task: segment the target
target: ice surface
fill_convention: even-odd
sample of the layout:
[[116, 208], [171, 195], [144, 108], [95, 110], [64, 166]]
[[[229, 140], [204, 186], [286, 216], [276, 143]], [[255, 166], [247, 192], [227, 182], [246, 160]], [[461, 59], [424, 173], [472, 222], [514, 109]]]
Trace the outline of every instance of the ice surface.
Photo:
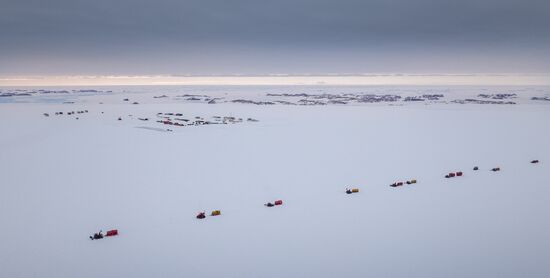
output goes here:
[[[306, 106], [187, 103], [175, 100], [173, 96], [187, 92], [225, 94], [224, 88], [166, 90], [146, 88], [122, 89], [111, 94], [71, 96], [73, 104], [36, 100], [25, 103], [0, 103], [0, 221], [2, 229], [0, 243], [0, 277], [550, 277], [550, 241], [550, 189], [548, 181], [550, 157], [550, 106], [540, 103], [510, 105], [444, 104], [391, 106], [387, 104]], [[250, 117], [260, 121], [225, 125], [169, 127], [174, 132], [161, 132], [167, 127], [155, 122], [158, 112], [182, 112], [186, 118], [219, 116]], [[93, 241], [87, 237], [100, 229], [119, 229], [120, 236]], [[196, 220], [196, 212], [220, 209], [223, 215]], [[89, 114], [54, 116], [55, 111], [86, 110]], [[391, 182], [417, 179], [419, 183], [392, 188]], [[464, 177], [444, 179], [449, 171], [464, 171]], [[262, 204], [282, 198], [284, 205], [268, 208]], [[360, 188], [360, 193], [346, 195], [345, 188]], [[264, 97], [268, 89], [249, 94]], [[139, 121], [137, 117], [150, 117], [150, 122]], [[501, 172], [490, 172], [492, 167], [501, 167]], [[166, 93], [168, 98], [152, 98]], [[539, 158], [540, 164], [528, 163]]]

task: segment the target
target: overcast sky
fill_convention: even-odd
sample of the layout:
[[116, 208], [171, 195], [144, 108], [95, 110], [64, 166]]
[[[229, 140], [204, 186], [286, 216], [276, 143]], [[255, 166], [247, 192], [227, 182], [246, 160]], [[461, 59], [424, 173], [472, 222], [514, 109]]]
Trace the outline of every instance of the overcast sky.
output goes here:
[[197, 75], [286, 73], [293, 74], [364, 73], [396, 72], [415, 73], [529, 73], [550, 72], [550, 0], [279, 0], [275, 1], [245, 0], [0, 0], [0, 75], [104, 75], [193, 74]]

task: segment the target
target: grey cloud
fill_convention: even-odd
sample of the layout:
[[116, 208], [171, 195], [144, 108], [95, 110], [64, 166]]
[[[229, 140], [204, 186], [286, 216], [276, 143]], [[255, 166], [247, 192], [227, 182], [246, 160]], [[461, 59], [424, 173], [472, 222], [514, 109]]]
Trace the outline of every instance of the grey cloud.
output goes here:
[[[473, 58], [492, 48], [504, 55], [519, 55], [510, 59], [522, 61], [528, 55], [520, 53], [527, 51], [538, 53], [550, 47], [550, 2], [541, 0], [471, 0], [455, 1], [433, 0], [333, 0], [287, 0], [271, 1], [229, 0], [165, 0], [147, 1], [143, 0], [93, 1], [71, 0], [3, 0], [0, 12], [0, 58], [14, 63], [33, 57], [39, 60], [55, 59], [62, 68], [64, 59], [84, 64], [98, 57], [116, 61], [133, 63], [132, 59], [139, 59], [148, 54], [162, 60], [167, 58], [163, 55], [180, 56], [182, 61], [194, 60], [191, 54], [206, 52], [219, 61], [230, 61], [237, 57], [244, 59], [261, 58], [266, 64], [275, 63], [265, 56], [279, 55], [284, 59], [300, 58], [308, 49], [326, 55], [346, 56], [343, 52], [365, 57], [375, 56], [383, 63], [379, 56], [401, 51], [417, 54], [416, 48], [431, 49], [437, 53], [468, 55]], [[547, 60], [534, 58], [534, 68], [545, 69]], [[351, 64], [350, 68], [370, 70], [368, 66]], [[284, 70], [284, 67], [267, 67], [263, 71]], [[217, 61], [208, 61], [207, 55], [199, 55], [207, 60], [202, 63], [215, 65]], [[187, 63], [188, 70], [199, 67], [197, 64]], [[310, 69], [296, 65], [295, 70], [306, 71]], [[0, 65], [0, 73], [10, 72]], [[316, 59], [326, 59], [319, 55]]]

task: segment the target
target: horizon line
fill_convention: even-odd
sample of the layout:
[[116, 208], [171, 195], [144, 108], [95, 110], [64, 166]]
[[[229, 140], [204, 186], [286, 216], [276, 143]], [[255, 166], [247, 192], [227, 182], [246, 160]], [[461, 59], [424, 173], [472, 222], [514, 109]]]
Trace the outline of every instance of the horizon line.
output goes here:
[[550, 73], [374, 73], [294, 74], [289, 74], [280, 73], [276, 74], [235, 74], [213, 75], [169, 74], [145, 75], [57, 75], [53, 76], [35, 75], [8, 75], [0, 76], [0, 87], [49, 86], [106, 86], [127, 85], [131, 86], [150, 85], [320, 85], [429, 85], [538, 85], [543, 86], [550, 85]]

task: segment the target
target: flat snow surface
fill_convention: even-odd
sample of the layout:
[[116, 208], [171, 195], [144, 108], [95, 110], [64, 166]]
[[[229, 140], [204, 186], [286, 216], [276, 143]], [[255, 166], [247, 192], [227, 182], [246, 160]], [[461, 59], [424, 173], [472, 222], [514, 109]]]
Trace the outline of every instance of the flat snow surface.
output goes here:
[[[399, 106], [384, 104], [356, 106], [306, 106], [182, 103], [168, 99], [152, 98], [166, 92], [134, 93], [126, 91], [102, 95], [73, 96], [70, 105], [44, 97], [28, 103], [0, 103], [0, 277], [119, 277], [550, 277], [550, 106], [546, 104], [490, 105], [470, 104], [414, 104]], [[182, 113], [186, 118], [221, 116], [242, 117], [245, 121], [233, 124], [177, 127], [156, 123], [158, 112]], [[119, 229], [120, 236], [92, 241], [87, 237], [100, 230]], [[209, 212], [219, 208], [223, 215], [199, 220], [194, 217], [200, 211]], [[418, 179], [417, 184], [391, 188], [391, 182]], [[55, 111], [85, 110], [89, 113], [57, 116]], [[464, 177], [445, 179], [444, 175], [452, 171], [464, 171]], [[282, 206], [267, 208], [263, 204], [278, 199], [285, 201]], [[345, 188], [360, 188], [359, 194], [346, 195]], [[501, 167], [501, 172], [490, 172], [492, 167]], [[532, 159], [540, 159], [540, 164], [530, 164]], [[139, 121], [137, 117], [148, 117], [150, 121]], [[246, 121], [250, 116], [260, 122]]]

